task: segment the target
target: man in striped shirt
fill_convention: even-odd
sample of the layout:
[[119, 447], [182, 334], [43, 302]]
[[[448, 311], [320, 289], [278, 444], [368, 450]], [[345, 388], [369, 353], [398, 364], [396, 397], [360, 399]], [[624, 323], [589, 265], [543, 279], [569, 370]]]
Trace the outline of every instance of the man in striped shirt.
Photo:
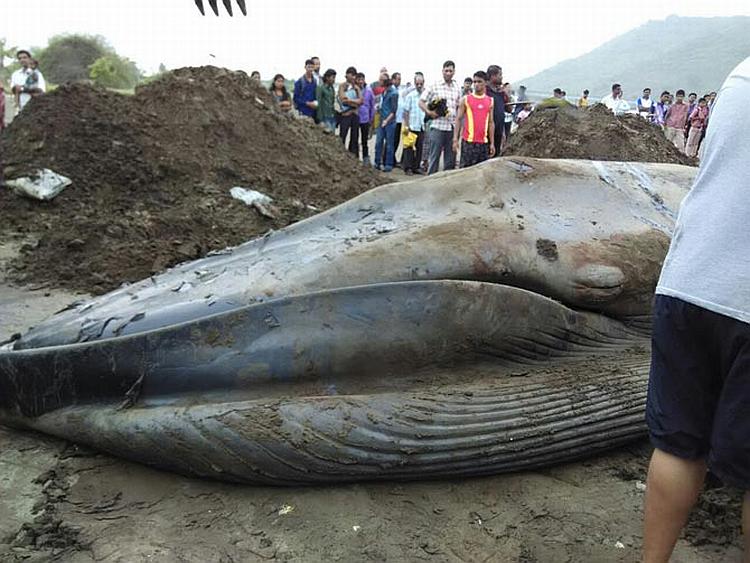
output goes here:
[[462, 97], [457, 114], [455, 131], [453, 137], [453, 150], [458, 153], [458, 141], [463, 128], [463, 134], [461, 148], [461, 168], [465, 168], [484, 161], [493, 156], [496, 149], [495, 144], [494, 99], [486, 94], [487, 74], [483, 71], [477, 71], [473, 77], [474, 92]]
[[443, 80], [433, 85], [422, 93], [419, 102], [419, 106], [430, 119], [427, 135], [430, 148], [428, 174], [432, 174], [438, 171], [441, 155], [444, 160], [444, 170], [452, 170], [455, 166], [455, 156], [453, 149], [452, 140], [456, 114], [461, 96], [461, 87], [453, 78], [455, 71], [455, 63], [449, 60], [444, 63], [442, 73]]

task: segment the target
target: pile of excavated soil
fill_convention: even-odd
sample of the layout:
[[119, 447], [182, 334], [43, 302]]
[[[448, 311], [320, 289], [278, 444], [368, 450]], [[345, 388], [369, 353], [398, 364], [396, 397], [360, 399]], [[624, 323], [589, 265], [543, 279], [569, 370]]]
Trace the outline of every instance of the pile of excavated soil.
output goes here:
[[683, 154], [667, 140], [660, 128], [635, 115], [614, 116], [605, 106], [598, 104], [586, 110], [581, 110], [573, 106], [539, 109], [520, 125], [516, 133], [511, 136], [509, 144], [504, 154], [543, 158], [560, 158], [668, 163], [696, 165], [698, 161]]
[[[268, 92], [243, 73], [210, 67], [179, 69], [137, 90], [134, 96], [124, 96], [85, 85], [64, 85], [52, 93], [32, 100], [26, 110], [13, 121], [0, 139], [6, 180], [45, 166], [72, 179], [74, 183], [52, 201], [44, 203], [23, 198], [5, 189], [0, 189], [0, 231], [39, 241], [27, 245], [21, 258], [13, 262], [15, 280], [59, 286], [92, 293], [103, 293], [125, 282], [139, 280], [172, 265], [254, 238], [271, 229], [277, 229], [347, 200], [387, 180], [345, 151], [337, 138], [310, 122], [279, 112]], [[259, 190], [274, 199], [271, 219], [231, 197], [229, 191], [234, 185]]]

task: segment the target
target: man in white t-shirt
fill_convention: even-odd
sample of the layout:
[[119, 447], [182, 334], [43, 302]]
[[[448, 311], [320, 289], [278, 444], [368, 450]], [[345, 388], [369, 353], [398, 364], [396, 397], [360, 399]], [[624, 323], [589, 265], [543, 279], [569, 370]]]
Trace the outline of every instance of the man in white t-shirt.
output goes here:
[[653, 115], [655, 111], [655, 103], [651, 96], [651, 89], [646, 87], [643, 91], [642, 96], [637, 99], [636, 104], [638, 113], [643, 117], [649, 120], [653, 120]]
[[745, 491], [743, 514], [745, 561], [750, 560], [750, 350], [750, 244], [748, 182], [750, 175], [750, 114], [746, 109], [750, 93], [750, 58], [745, 59], [726, 79], [713, 109], [705, 141], [704, 155], [695, 183], [681, 205], [671, 244], [658, 282], [653, 310], [652, 357], [646, 412], [646, 419], [654, 449], [647, 480], [644, 534], [644, 563], [667, 562], [702, 488], [707, 469], [727, 484]]
[[46, 83], [42, 74], [39, 70], [34, 67], [33, 61], [29, 52], [25, 50], [19, 50], [17, 53], [17, 58], [22, 67], [12, 74], [11, 81], [12, 92], [14, 93], [19, 113], [32, 97], [44, 93], [46, 89]]
[[612, 92], [600, 101], [616, 115], [622, 115], [630, 110], [630, 106], [628, 102], [622, 98], [623, 92], [620, 84], [612, 84]]

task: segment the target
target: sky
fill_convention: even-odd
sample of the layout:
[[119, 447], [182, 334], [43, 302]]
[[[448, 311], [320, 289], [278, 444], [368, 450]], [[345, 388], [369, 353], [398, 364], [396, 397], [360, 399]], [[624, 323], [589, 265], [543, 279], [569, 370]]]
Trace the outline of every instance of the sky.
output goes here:
[[[353, 2], [323, 0], [309, 1], [248, 0], [248, 17], [213, 16], [205, 2], [209, 15], [202, 17], [191, 0], [0, 0], [0, 37], [21, 48], [45, 46], [49, 37], [62, 33], [102, 34], [120, 54], [134, 60], [146, 73], [154, 73], [161, 62], [169, 68], [210, 64], [248, 71], [259, 70], [264, 80], [279, 72], [292, 79], [302, 74], [305, 59], [316, 54], [321, 58], [323, 70], [333, 67], [340, 75], [352, 64], [373, 80], [382, 66], [408, 77], [418, 70], [424, 72], [428, 82], [439, 79], [442, 62], [448, 59], [455, 60], [458, 79], [494, 63], [503, 66], [506, 81], [518, 81], [563, 60], [584, 54], [601, 44], [648, 21], [662, 19], [671, 15], [712, 17], [750, 14], [749, 0], [651, 0], [646, 3], [578, 0], [574, 2], [477, 0], [430, 1], [386, 0]], [[658, 49], [658, 44], [643, 48]]]

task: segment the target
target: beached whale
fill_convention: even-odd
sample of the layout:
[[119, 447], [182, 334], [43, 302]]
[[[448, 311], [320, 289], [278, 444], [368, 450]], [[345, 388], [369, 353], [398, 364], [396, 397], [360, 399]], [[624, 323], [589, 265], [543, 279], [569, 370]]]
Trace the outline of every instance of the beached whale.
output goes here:
[[491, 473], [545, 465], [591, 454], [641, 435], [649, 352], [648, 329], [651, 299], [680, 202], [692, 184], [696, 169], [679, 165], [524, 159], [497, 159], [473, 168], [376, 188], [329, 211], [230, 250], [195, 261], [60, 312], [0, 352], [0, 423], [40, 430], [142, 462], [195, 475], [242, 482], [283, 484]]

